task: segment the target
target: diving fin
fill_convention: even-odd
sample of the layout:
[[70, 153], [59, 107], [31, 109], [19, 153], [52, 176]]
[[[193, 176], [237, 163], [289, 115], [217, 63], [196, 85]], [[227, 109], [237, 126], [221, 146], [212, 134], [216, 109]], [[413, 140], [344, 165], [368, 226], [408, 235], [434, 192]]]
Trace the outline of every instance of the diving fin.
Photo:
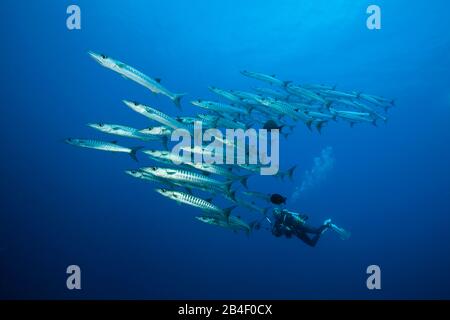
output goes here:
[[339, 237], [343, 240], [346, 240], [350, 238], [351, 234], [351, 233], [342, 228], [339, 227], [334, 224], [331, 223], [330, 226], [331, 229], [337, 233]]

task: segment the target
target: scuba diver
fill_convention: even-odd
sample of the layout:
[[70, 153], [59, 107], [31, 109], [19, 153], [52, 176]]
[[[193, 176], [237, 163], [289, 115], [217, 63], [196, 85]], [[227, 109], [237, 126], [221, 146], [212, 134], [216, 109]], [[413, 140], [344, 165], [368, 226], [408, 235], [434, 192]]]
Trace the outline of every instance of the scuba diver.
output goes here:
[[273, 211], [274, 222], [272, 224], [272, 234], [277, 237], [285, 236], [290, 239], [294, 235], [311, 247], [315, 247], [321, 235], [327, 230], [330, 229], [338, 233], [342, 240], [350, 238], [350, 233], [332, 223], [331, 224], [331, 219], [326, 220], [323, 225], [317, 228], [310, 226], [305, 222], [309, 219], [307, 215], [291, 212], [285, 209], [275, 208]]

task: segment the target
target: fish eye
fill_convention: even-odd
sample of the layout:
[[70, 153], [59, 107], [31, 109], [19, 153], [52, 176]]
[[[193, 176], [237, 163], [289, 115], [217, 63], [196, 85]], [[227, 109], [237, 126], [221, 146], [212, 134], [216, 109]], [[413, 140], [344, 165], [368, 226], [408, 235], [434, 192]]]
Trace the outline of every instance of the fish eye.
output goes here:
[[107, 56], [103, 54], [101, 54], [101, 58], [103, 59], [107, 59]]
[[99, 126], [102, 127], [105, 125], [102, 123], [100, 123]]
[[138, 106], [138, 102], [133, 101], [135, 102], [132, 103], [136, 106]]

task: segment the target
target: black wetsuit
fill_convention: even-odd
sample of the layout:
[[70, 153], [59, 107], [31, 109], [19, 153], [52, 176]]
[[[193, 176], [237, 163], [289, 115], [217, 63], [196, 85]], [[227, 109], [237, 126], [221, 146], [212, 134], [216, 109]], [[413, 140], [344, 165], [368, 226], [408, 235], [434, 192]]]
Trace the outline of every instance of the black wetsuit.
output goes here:
[[[323, 225], [318, 228], [316, 228], [306, 225], [305, 218], [300, 216], [294, 215], [287, 211], [283, 210], [278, 213], [274, 213], [274, 221], [272, 229], [272, 234], [277, 237], [285, 236], [289, 238], [293, 235], [297, 236], [300, 239], [309, 246], [314, 247], [317, 243], [320, 237], [323, 232], [329, 226]], [[312, 237], [307, 234], [312, 234]]]

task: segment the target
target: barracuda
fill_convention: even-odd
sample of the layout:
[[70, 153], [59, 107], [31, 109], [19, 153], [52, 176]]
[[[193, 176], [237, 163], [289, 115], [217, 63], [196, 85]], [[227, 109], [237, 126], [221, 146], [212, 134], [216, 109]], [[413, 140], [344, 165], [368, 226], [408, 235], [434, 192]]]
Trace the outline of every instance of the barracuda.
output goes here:
[[328, 97], [334, 97], [341, 98], [354, 99], [358, 98], [358, 95], [360, 94], [355, 93], [351, 93], [338, 91], [334, 90], [321, 90], [319, 94], [324, 95]]
[[256, 101], [256, 99], [262, 97], [260, 96], [262, 95], [249, 92], [242, 91], [230, 90], [230, 92], [236, 96], [237, 96], [242, 100], [252, 100]]
[[290, 95], [284, 92], [277, 90], [269, 88], [255, 88], [256, 91], [262, 94], [263, 94], [274, 97], [275, 98], [284, 100], [288, 100]]
[[214, 225], [229, 229], [236, 232], [239, 231], [243, 231], [247, 233], [248, 235], [251, 231], [251, 226], [249, 225], [241, 219], [237, 217], [233, 216], [230, 215], [228, 219], [225, 219], [221, 217], [213, 216], [204, 216], [194, 217], [198, 220], [202, 222], [210, 225]]
[[144, 134], [142, 135], [157, 136], [169, 136], [172, 134], [172, 130], [169, 128], [165, 126], [159, 126], [155, 127], [151, 127], [140, 130], [139, 133]]
[[179, 203], [186, 204], [200, 209], [204, 211], [209, 213], [218, 214], [228, 219], [232, 210], [236, 207], [234, 206], [224, 209], [222, 209], [215, 205], [207, 201], [189, 194], [177, 191], [170, 190], [164, 189], [155, 189], [155, 191], [166, 197], [175, 201]]
[[327, 85], [315, 84], [305, 84], [301, 86], [303, 87], [312, 90], [334, 90], [336, 87], [336, 85], [332, 86]]
[[148, 174], [143, 171], [139, 170], [126, 170], [125, 173], [135, 178], [143, 180], [152, 182], [165, 184], [169, 186], [175, 186], [169, 182], [152, 175]]
[[215, 165], [203, 163], [193, 163], [191, 162], [186, 164], [196, 169], [204, 172], [218, 175], [224, 177], [228, 179], [240, 181], [242, 185], [246, 188], [248, 187], [247, 184], [248, 178], [251, 176], [249, 175], [242, 176], [236, 175], [232, 172], [231, 168], [227, 169], [223, 167]]
[[244, 191], [241, 193], [249, 197], [258, 198], [268, 202], [270, 202], [271, 194], [264, 193], [251, 191]]
[[184, 93], [180, 94], [173, 93], [160, 84], [160, 79], [153, 79], [134, 68], [122, 62], [113, 59], [103, 54], [98, 54], [90, 51], [89, 54], [94, 60], [104, 67], [114, 71], [120, 74], [124, 77], [133, 81], [145, 87], [155, 94], [161, 94], [166, 96], [171, 99], [178, 108], [182, 107], [181, 106], [180, 101], [183, 96], [187, 94]]
[[325, 105], [330, 104], [326, 100], [313, 91], [303, 88], [302, 87], [290, 84], [287, 88], [286, 90], [290, 93], [297, 96], [317, 101]]
[[357, 101], [354, 101], [354, 106], [358, 109], [362, 111], [365, 111], [371, 114], [373, 118], [374, 117], [382, 120], [385, 122], [387, 121], [387, 117], [384, 116], [380, 114], [374, 110], [370, 107], [363, 104]]
[[349, 111], [341, 111], [330, 108], [330, 113], [334, 115], [336, 115], [345, 120], [349, 122], [352, 127], [356, 122], [368, 122], [373, 124], [376, 125], [376, 119], [373, 118], [370, 113], [365, 113]]
[[221, 181], [215, 180], [204, 175], [184, 170], [180, 170], [167, 168], [149, 167], [147, 168], [143, 168], [142, 170], [155, 176], [171, 181], [175, 181], [181, 183], [193, 185], [200, 186], [204, 188], [210, 188], [221, 191], [221, 192], [230, 193], [231, 189], [231, 184], [235, 181]]
[[297, 112], [292, 105], [288, 104], [288, 103], [277, 100], [270, 98], [263, 98], [259, 99], [260, 103], [281, 115], [285, 115], [288, 116], [294, 120], [298, 120], [299, 116]]
[[249, 114], [249, 112], [247, 109], [227, 104], [210, 101], [197, 100], [190, 102], [195, 106], [209, 110], [215, 111], [219, 113], [223, 112], [241, 114]]
[[129, 138], [134, 138], [146, 141], [153, 140], [159, 140], [159, 137], [155, 136], [146, 136], [142, 134], [139, 130], [131, 127], [121, 125], [101, 123], [89, 123], [88, 126], [95, 129], [105, 133], [110, 134], [121, 136]]
[[281, 86], [282, 87], [286, 87], [292, 81], [283, 81], [275, 77], [275, 75], [268, 75], [263, 73], [247, 71], [248, 70], [245, 70], [241, 71], [242, 76], [243, 75], [252, 78], [269, 83], [273, 85]]
[[206, 121], [212, 123], [214, 123], [216, 127], [220, 127], [234, 129], [247, 129], [248, 127], [246, 124], [233, 119], [228, 119], [228, 118], [210, 115], [198, 115], [198, 116], [202, 121]]
[[151, 150], [145, 150], [141, 152], [147, 155], [152, 159], [163, 163], [172, 164], [185, 164], [187, 163], [184, 158], [169, 151]]
[[94, 149], [98, 150], [111, 152], [126, 153], [130, 155], [133, 160], [137, 161], [136, 152], [142, 148], [141, 146], [132, 148], [125, 147], [118, 145], [115, 141], [111, 142], [107, 142], [98, 140], [86, 139], [79, 139], [69, 138], [65, 140], [65, 142], [72, 145], [84, 148]]
[[309, 116], [317, 119], [326, 120], [336, 120], [336, 115], [329, 114], [313, 111], [305, 111], [304, 113]]
[[223, 97], [224, 98], [233, 102], [240, 102], [240, 98], [229, 92], [229, 91], [212, 86], [208, 87], [209, 90], [218, 95]]
[[269, 207], [265, 208], [258, 207], [253, 201], [247, 201], [239, 197], [235, 197], [236, 201], [237, 204], [250, 210], [251, 211], [257, 212], [265, 216], [270, 208]]
[[155, 109], [137, 102], [133, 102], [125, 100], [123, 100], [124, 105], [125, 104], [133, 110], [145, 116], [150, 119], [160, 123], [170, 128], [175, 129], [183, 129], [187, 130], [185, 126], [171, 117]]

